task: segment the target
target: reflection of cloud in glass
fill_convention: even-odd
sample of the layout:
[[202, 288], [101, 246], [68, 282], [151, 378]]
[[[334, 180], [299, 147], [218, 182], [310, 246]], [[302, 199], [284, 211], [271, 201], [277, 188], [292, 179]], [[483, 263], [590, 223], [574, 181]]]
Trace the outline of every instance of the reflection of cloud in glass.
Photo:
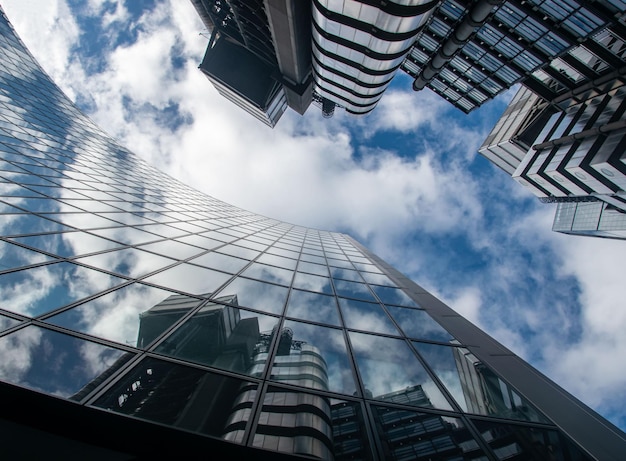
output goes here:
[[377, 336], [359, 333], [348, 332], [356, 359], [365, 388], [376, 398], [385, 398], [386, 395], [420, 385], [433, 407], [445, 409], [451, 409], [449, 404], [404, 340]]
[[147, 252], [132, 248], [127, 248], [78, 259], [81, 262], [99, 268], [124, 275], [134, 277], [138, 277], [154, 271], [160, 268], [173, 264], [174, 260]]
[[186, 236], [177, 238], [176, 240], [184, 243], [197, 246], [204, 249], [209, 250], [217, 247], [223, 245], [223, 243], [200, 235], [188, 235]]
[[64, 397], [70, 397], [97, 376], [112, 365], [124, 352], [70, 336], [33, 326], [30, 326], [0, 338], [0, 349], [3, 359], [0, 363], [0, 378], [5, 381], [47, 393]]
[[328, 294], [332, 294], [333, 292], [329, 277], [325, 277], [303, 273], [301, 272], [297, 272], [293, 283], [293, 287], [296, 288]]
[[[45, 216], [66, 225], [81, 229], [91, 229], [103, 227], [111, 227], [119, 224], [105, 218], [89, 213], [50, 213]], [[104, 232], [102, 231], [97, 231], [96, 233]]]
[[353, 270], [354, 266], [348, 261], [343, 259], [336, 259], [333, 257], [328, 257], [328, 263], [331, 267], [335, 267], [349, 269]]
[[347, 328], [390, 334], [399, 335], [397, 329], [390, 320], [380, 304], [377, 304], [343, 298], [338, 298], [345, 324]]
[[[173, 294], [169, 292], [140, 284], [133, 284], [78, 306], [47, 319], [47, 322], [62, 326], [113, 341], [135, 346], [138, 335], [140, 318], [141, 314], [157, 305]], [[195, 301], [191, 306], [197, 305], [201, 300], [189, 297], [187, 299]]]
[[220, 272], [189, 264], [183, 263], [179, 265], [149, 277], [144, 280], [147, 282], [154, 283], [166, 287], [196, 295], [211, 293], [230, 278], [230, 275]]
[[288, 303], [287, 316], [301, 319], [314, 321], [322, 323], [328, 323], [334, 325], [340, 325], [335, 298], [332, 296], [292, 289]]
[[[14, 213], [16, 214], [3, 214], [0, 223], [0, 232], [4, 235], [14, 235], [29, 234], [37, 232], [54, 232], [66, 230], [71, 230], [68, 227], [36, 215]], [[5, 207], [0, 202], [0, 212], [7, 213], [18, 210], [12, 207]]]
[[2, 359], [0, 362], [0, 378], [6, 381], [17, 383], [21, 382], [23, 376], [29, 369], [31, 365], [31, 356], [33, 351], [39, 344], [42, 334], [42, 330], [37, 328], [26, 328], [18, 331], [19, 335], [13, 334], [0, 338], [0, 356]]
[[142, 245], [140, 249], [149, 251], [163, 255], [171, 258], [180, 259], [185, 259], [203, 252], [205, 251], [201, 248], [189, 245], [179, 242], [170, 240], [163, 241]]
[[25, 248], [2, 241], [0, 241], [0, 270], [6, 270], [50, 260], [51, 258], [42, 254], [29, 250]]
[[410, 298], [401, 290], [397, 288], [372, 285], [372, 289], [383, 303], [387, 305], [397, 305], [413, 307], [418, 307], [416, 303]]
[[219, 292], [218, 296], [236, 294], [240, 305], [267, 312], [277, 314], [282, 313], [288, 290], [286, 287], [271, 284], [252, 280], [241, 277], [238, 277]]
[[79, 231], [77, 232], [70, 232], [23, 237], [13, 239], [17, 242], [63, 257], [69, 257], [101, 251], [113, 248], [120, 244]]
[[[109, 239], [129, 245], [135, 245], [154, 241], [159, 239], [159, 237], [153, 234], [129, 227], [118, 227], [114, 228], [89, 231], [93, 233]], [[91, 224], [87, 228], [98, 227], [102, 227]], [[107, 227], [113, 225], [112, 221], [108, 221]]]
[[386, 276], [381, 274], [377, 274], [369, 272], [362, 272], [361, 274], [365, 280], [367, 282], [371, 284], [388, 286], [392, 287], [396, 285]]
[[293, 269], [296, 267], [297, 261], [294, 259], [289, 258], [270, 254], [267, 253], [260, 256], [257, 260], [257, 262], [269, 264], [288, 269]]
[[304, 261], [300, 261], [298, 265], [298, 271], [317, 275], [326, 276], [326, 278], [329, 274], [326, 265], [312, 263]]
[[3, 315], [0, 315], [0, 331], [3, 331], [12, 327], [20, 323], [20, 321], [7, 317]]
[[342, 280], [335, 280], [334, 283], [336, 292], [339, 296], [343, 296], [349, 298], [354, 298], [374, 302], [378, 301], [374, 297], [366, 284]]
[[0, 276], [0, 306], [6, 310], [32, 316], [37, 316], [80, 299], [111, 287], [122, 280], [112, 276], [66, 262], [62, 262], [11, 273]]
[[72, 256], [91, 253], [111, 249], [119, 246], [119, 244], [110, 240], [105, 239], [83, 232], [71, 232], [62, 234], [63, 243], [70, 249], [62, 254], [54, 252], [63, 256]]
[[288, 286], [291, 282], [293, 276], [293, 272], [289, 270], [266, 265], [264, 264], [254, 263], [244, 271], [242, 275], [253, 278]]
[[338, 279], [359, 282], [363, 282], [361, 276], [358, 271], [342, 268], [336, 268], [332, 267], [331, 270], [331, 274], [334, 279]]
[[202, 255], [189, 261], [190, 263], [206, 267], [218, 269], [233, 274], [237, 273], [250, 262], [247, 260], [227, 255], [215, 252], [211, 252]]
[[239, 246], [235, 245], [227, 245], [218, 249], [222, 253], [246, 259], [251, 260], [257, 257], [260, 253], [259, 251], [253, 250]]
[[451, 335], [424, 311], [416, 309], [407, 308], [392, 306], [387, 306], [387, 309], [408, 337], [419, 339], [428, 339], [436, 341], [448, 342], [452, 339]]

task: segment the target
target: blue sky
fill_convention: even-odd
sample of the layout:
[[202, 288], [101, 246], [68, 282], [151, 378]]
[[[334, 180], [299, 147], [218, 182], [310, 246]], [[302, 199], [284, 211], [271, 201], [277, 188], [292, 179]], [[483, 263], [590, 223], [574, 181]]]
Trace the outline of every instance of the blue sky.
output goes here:
[[23, 40], [53, 79], [95, 121], [134, 152], [175, 177], [215, 197], [267, 216], [311, 227], [347, 232], [616, 424], [626, 430], [626, 334], [626, 310], [623, 305], [622, 261], [626, 260], [625, 242], [562, 235], [551, 232], [554, 206], [541, 204], [510, 178], [475, 152], [505, 107], [509, 93], [466, 116], [429, 91], [412, 92], [408, 78], [399, 75], [372, 114], [360, 119], [339, 112], [328, 121], [313, 106], [304, 117], [288, 112], [272, 131], [219, 96], [197, 68], [208, 40], [193, 7], [189, 1], [3, 0], [1, 5]]

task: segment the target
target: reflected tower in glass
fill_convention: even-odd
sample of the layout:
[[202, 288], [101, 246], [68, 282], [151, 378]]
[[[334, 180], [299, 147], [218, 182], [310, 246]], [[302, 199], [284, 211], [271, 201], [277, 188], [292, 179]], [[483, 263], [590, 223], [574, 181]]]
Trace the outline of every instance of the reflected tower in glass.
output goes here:
[[346, 234], [309, 229], [251, 213], [192, 189], [146, 164], [100, 130], [68, 100], [34, 61], [2, 14], [0, 18], [0, 227], [0, 352], [1, 423], [8, 458], [97, 459], [186, 458], [200, 454], [225, 453], [234, 459], [318, 459], [557, 460], [620, 459], [626, 449], [623, 433]]

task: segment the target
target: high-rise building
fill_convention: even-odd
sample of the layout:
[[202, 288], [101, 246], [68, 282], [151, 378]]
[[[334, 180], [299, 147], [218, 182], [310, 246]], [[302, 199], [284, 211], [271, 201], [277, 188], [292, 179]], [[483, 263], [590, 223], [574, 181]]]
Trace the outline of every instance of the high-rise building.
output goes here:
[[515, 84], [520, 83], [547, 100], [554, 98], [623, 67], [623, 43], [626, 36], [626, 29], [621, 18], [626, 8], [625, 3], [605, 0], [590, 1], [576, 0], [485, 0], [471, 1], [443, 0], [421, 32], [402, 67], [406, 72], [415, 77], [413, 88], [417, 90], [427, 87], [439, 94], [464, 112], [468, 112]]
[[[254, 0], [191, 0], [212, 36], [201, 67], [221, 93], [258, 117], [259, 110], [265, 111], [272, 127], [288, 104], [302, 115], [312, 100], [319, 103], [327, 116], [338, 106], [353, 114], [364, 114], [372, 111], [399, 69], [413, 77], [413, 90], [430, 89], [467, 113], [519, 82], [548, 101], [622, 68], [626, 28], [622, 20], [626, 7], [623, 2], [607, 0], [446, 0], [439, 2], [427, 0], [386, 1], [332, 0]], [[260, 81], [251, 82], [248, 74], [232, 72], [240, 66], [250, 69], [254, 61]]]
[[31, 57], [2, 13], [0, 19], [0, 250], [2, 257], [0, 271], [0, 393], [0, 425], [5, 442], [1, 453], [8, 459], [108, 459], [189, 458], [217, 453], [236, 459], [413, 459], [620, 460], [626, 451], [625, 434], [347, 235], [299, 227], [242, 210], [197, 191], [155, 169], [112, 140], [73, 105]]
[[484, 156], [509, 174], [518, 182], [544, 202], [558, 203], [553, 230], [573, 234], [612, 238], [624, 238], [626, 234], [626, 168], [624, 152], [626, 141], [626, 80], [624, 76], [609, 75], [551, 100], [546, 100], [524, 87], [519, 90], [479, 151]]

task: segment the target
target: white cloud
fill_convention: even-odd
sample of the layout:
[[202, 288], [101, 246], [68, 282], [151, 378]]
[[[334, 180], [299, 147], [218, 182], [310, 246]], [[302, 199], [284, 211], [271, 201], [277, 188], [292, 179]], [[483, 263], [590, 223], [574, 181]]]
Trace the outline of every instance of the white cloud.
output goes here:
[[[4, 0], [5, 11], [42, 65], [70, 96], [89, 94], [93, 102], [91, 117], [128, 148], [175, 177], [218, 198], [268, 216], [308, 226], [346, 230], [404, 272], [449, 300], [451, 305], [521, 355], [539, 365], [543, 371], [594, 407], [610, 412], [623, 401], [626, 377], [622, 358], [626, 352], [626, 312], [619, 300], [623, 298], [620, 276], [626, 250], [623, 243], [558, 235], [550, 231], [553, 207], [530, 203], [527, 193], [499, 170], [477, 178], [468, 173], [477, 148], [489, 128], [484, 121], [474, 130], [452, 121], [448, 104], [430, 92], [420, 93], [390, 89], [371, 116], [356, 120], [338, 112], [329, 124], [314, 107], [302, 118], [292, 113], [285, 114], [276, 130], [269, 130], [220, 96], [197, 68], [208, 40], [197, 33], [203, 27], [191, 5], [163, 2], [142, 16], [136, 42], [113, 49], [104, 59], [104, 67], [92, 76], [71, 50], [82, 35], [65, 2]], [[416, 146], [400, 158], [395, 146], [362, 148], [361, 141], [381, 136], [413, 135]], [[138, 28], [120, 2], [104, 18], [116, 34], [124, 28]], [[174, 127], [162, 111], [175, 106], [184, 119]], [[110, 2], [90, 1], [91, 14], [102, 13]], [[183, 60], [182, 69], [174, 67], [171, 57]], [[467, 249], [450, 242], [462, 238]], [[432, 136], [417, 135], [426, 127]], [[440, 155], [449, 151], [446, 161]]]

